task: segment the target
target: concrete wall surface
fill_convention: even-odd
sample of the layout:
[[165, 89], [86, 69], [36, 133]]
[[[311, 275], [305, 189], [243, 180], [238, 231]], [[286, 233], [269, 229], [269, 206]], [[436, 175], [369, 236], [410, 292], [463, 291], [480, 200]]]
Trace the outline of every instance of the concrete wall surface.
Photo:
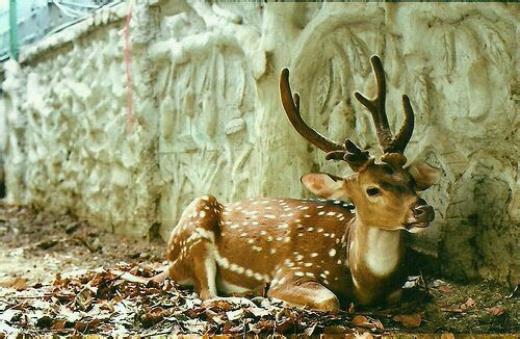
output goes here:
[[341, 141], [347, 136], [378, 153], [372, 123], [366, 110], [352, 97], [355, 90], [371, 94], [375, 88], [368, 57], [377, 53], [383, 58], [388, 88], [387, 109], [391, 126], [396, 130], [402, 121], [401, 94], [409, 93], [416, 113], [416, 129], [406, 153], [409, 160], [424, 159], [443, 170], [440, 183], [424, 193], [424, 198], [436, 208], [436, 221], [428, 231], [412, 239], [411, 247], [440, 259], [444, 273], [455, 278], [484, 278], [520, 283], [520, 85], [519, 70], [520, 8], [514, 4], [426, 3], [244, 3], [147, 0], [106, 9], [22, 52], [20, 62], [7, 61], [0, 103], [0, 148], [3, 153], [8, 202], [33, 205], [61, 213], [70, 212], [99, 226], [119, 232], [141, 236], [157, 230], [165, 238], [186, 205], [195, 197], [209, 193], [226, 202], [254, 196], [309, 197], [299, 182], [300, 175], [319, 169], [339, 175], [348, 173], [345, 165], [326, 161], [323, 154], [308, 145], [291, 127], [281, 106], [278, 82], [281, 68], [290, 67], [292, 88], [301, 94], [302, 113], [307, 122], [331, 138]]

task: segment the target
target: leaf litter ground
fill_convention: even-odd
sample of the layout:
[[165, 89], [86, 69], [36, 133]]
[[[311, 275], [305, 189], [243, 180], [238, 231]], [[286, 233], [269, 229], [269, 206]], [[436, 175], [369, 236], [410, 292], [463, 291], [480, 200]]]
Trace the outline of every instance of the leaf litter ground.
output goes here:
[[164, 334], [227, 334], [235, 336], [280, 334], [285, 335], [349, 334], [375, 337], [387, 334], [420, 333], [520, 333], [520, 289], [501, 286], [490, 282], [459, 284], [444, 281], [436, 277], [411, 276], [405, 287], [405, 298], [400, 305], [390, 308], [359, 309], [354, 304], [337, 314], [329, 314], [287, 307], [281, 303], [263, 297], [245, 298], [225, 298], [203, 302], [190, 290], [181, 288], [169, 280], [159, 284], [145, 284], [134, 282], [132, 276], [150, 277], [165, 269], [162, 254], [165, 245], [162, 241], [129, 239], [102, 231], [68, 216], [55, 216], [21, 207], [0, 205], [0, 334], [52, 334], [63, 335], [96, 334], [115, 336], [137, 334], [144, 336]]

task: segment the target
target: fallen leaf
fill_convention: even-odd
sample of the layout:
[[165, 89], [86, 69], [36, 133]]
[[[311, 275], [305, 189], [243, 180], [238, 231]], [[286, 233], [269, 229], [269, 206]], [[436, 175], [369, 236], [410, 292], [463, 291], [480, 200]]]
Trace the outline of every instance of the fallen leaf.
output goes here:
[[437, 288], [437, 290], [438, 290], [444, 293], [451, 293], [452, 291], [452, 289], [447, 285], [442, 285]]
[[26, 289], [27, 287], [27, 279], [21, 278], [16, 278], [13, 282], [11, 286], [13, 288], [18, 291], [22, 291]]
[[384, 326], [380, 320], [378, 319], [373, 319], [371, 322], [373, 326], [372, 329], [373, 330], [375, 329], [380, 330], [384, 330]]
[[84, 319], [75, 322], [74, 329], [77, 331], [81, 333], [86, 333], [87, 331], [92, 332], [97, 328], [101, 321], [98, 319], [90, 319], [86, 318], [88, 319]]
[[140, 320], [142, 324], [145, 328], [150, 327], [162, 320], [163, 320], [166, 314], [165, 310], [161, 308], [155, 308], [141, 315]]
[[366, 332], [362, 334], [355, 334], [355, 338], [358, 339], [372, 339], [374, 338], [373, 335], [368, 332]]
[[231, 321], [242, 318], [244, 313], [244, 310], [240, 309], [235, 311], [230, 311], [226, 312], [227, 318]]
[[365, 316], [361, 315], [357, 315], [351, 321], [354, 326], [359, 327], [382, 330], [384, 329], [384, 327], [382, 323], [379, 319], [370, 319]]
[[48, 315], [44, 315], [38, 319], [35, 325], [41, 328], [49, 328], [53, 323], [53, 322], [52, 318]]
[[203, 306], [210, 308], [214, 310], [218, 310], [225, 311], [225, 312], [230, 311], [233, 309], [233, 305], [228, 301], [224, 299], [220, 298], [216, 299], [210, 299], [203, 302]]
[[489, 314], [493, 316], [499, 316], [505, 313], [506, 309], [504, 307], [498, 306], [494, 306], [496, 307], [487, 308], [486, 311]]
[[55, 319], [51, 328], [54, 331], [61, 331], [65, 329], [65, 326], [67, 322], [67, 320], [63, 319]]
[[344, 334], [346, 333], [348, 329], [344, 326], [340, 325], [330, 325], [332, 326], [328, 326], [323, 329], [323, 335], [324, 337], [328, 337], [329, 335], [332, 337], [334, 337], [340, 334]]
[[94, 300], [94, 297], [95, 293], [91, 290], [89, 286], [88, 286], [84, 288], [76, 295], [75, 301], [79, 308], [84, 311], [90, 308]]
[[55, 246], [58, 242], [58, 240], [54, 239], [47, 239], [49, 240], [44, 240], [39, 242], [36, 246], [41, 249], [49, 249]]
[[420, 314], [416, 313], [414, 314], [405, 314], [397, 315], [393, 317], [393, 320], [398, 322], [402, 324], [405, 328], [416, 328], [420, 326], [422, 321], [422, 318]]
[[461, 306], [460, 304], [460, 309], [463, 310], [467, 310], [474, 307], [476, 304], [476, 302], [470, 297], [468, 297], [466, 301]]
[[361, 327], [365, 327], [370, 326], [370, 323], [366, 317], [362, 315], [356, 315], [351, 321], [354, 326]]
[[319, 322], [314, 322], [309, 326], [307, 326], [303, 332], [304, 336], [309, 337], [311, 337], [318, 323]]
[[294, 318], [290, 317], [292, 318], [287, 318], [276, 324], [276, 332], [281, 334], [286, 333], [291, 330], [292, 330], [293, 332], [297, 325], [297, 321]]
[[18, 277], [11, 279], [0, 282], [0, 287], [11, 288], [15, 289], [19, 291], [24, 290], [28, 287], [27, 283], [27, 279], [19, 277]]
[[250, 307], [246, 309], [246, 311], [251, 313], [253, 316], [258, 317], [262, 317], [267, 316], [271, 314], [272, 313], [267, 310], [262, 308], [256, 307]]

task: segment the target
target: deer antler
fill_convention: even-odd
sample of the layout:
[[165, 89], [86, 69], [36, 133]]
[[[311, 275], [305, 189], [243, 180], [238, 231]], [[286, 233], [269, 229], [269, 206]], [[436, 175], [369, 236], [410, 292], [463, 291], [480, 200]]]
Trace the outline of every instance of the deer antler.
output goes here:
[[403, 95], [403, 106], [405, 114], [405, 120], [400, 130], [394, 139], [389, 126], [385, 108], [386, 94], [386, 85], [384, 71], [381, 60], [377, 55], [373, 55], [370, 60], [373, 71], [376, 79], [377, 93], [375, 99], [368, 99], [358, 92], [355, 93], [355, 97], [370, 111], [374, 122], [379, 143], [382, 149], [386, 153], [403, 153], [412, 135], [414, 127], [414, 113], [408, 96]]
[[289, 83], [289, 70], [286, 68], [282, 70], [280, 81], [280, 87], [282, 103], [288, 117], [291, 123], [298, 133], [311, 143], [327, 153], [326, 160], [343, 160], [349, 163], [353, 170], [357, 170], [362, 167], [364, 163], [370, 159], [368, 151], [363, 151], [350, 140], [346, 139], [344, 145], [339, 144], [324, 136], [306, 124], [302, 118], [300, 113], [299, 96], [296, 92], [293, 97]]
[[307, 125], [301, 117], [299, 103], [299, 95], [295, 93], [293, 98], [289, 83], [289, 70], [286, 68], [282, 70], [280, 82], [280, 87], [282, 103], [288, 117], [291, 123], [298, 133], [317, 147], [326, 152], [332, 152], [340, 150], [343, 150], [343, 146], [329, 139]]

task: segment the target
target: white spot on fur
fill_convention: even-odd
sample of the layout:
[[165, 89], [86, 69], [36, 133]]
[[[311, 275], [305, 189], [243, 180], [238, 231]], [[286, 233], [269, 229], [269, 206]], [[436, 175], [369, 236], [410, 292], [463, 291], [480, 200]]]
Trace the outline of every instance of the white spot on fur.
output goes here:
[[336, 255], [336, 251], [334, 248], [329, 251], [329, 255], [330, 257], [334, 257]]

